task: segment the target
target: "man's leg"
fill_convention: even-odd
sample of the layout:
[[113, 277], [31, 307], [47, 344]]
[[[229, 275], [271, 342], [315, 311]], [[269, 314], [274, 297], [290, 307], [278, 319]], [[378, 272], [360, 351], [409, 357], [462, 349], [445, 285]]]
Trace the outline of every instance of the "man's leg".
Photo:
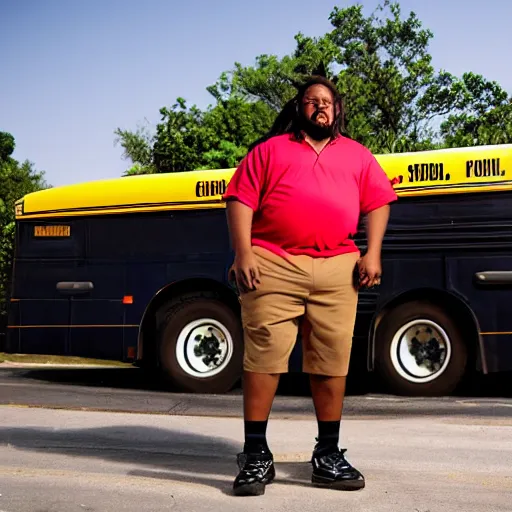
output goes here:
[[315, 375], [310, 375], [310, 381], [311, 389], [318, 425], [318, 438], [317, 449], [337, 448], [339, 441], [340, 423], [341, 423], [343, 403], [345, 394], [346, 377], [330, 377]]
[[345, 451], [338, 448], [340, 425], [345, 394], [346, 378], [348, 372], [357, 304], [357, 293], [353, 281], [353, 271], [358, 258], [358, 254], [349, 254], [315, 262], [314, 267], [316, 287], [309, 296], [306, 313], [309, 326], [304, 341], [304, 371], [310, 374], [311, 389], [318, 423], [318, 439], [312, 456], [313, 470], [312, 481], [317, 485], [346, 490], [364, 488], [364, 477], [348, 463], [344, 455]]
[[319, 421], [340, 421], [342, 416], [343, 403], [345, 394], [346, 382], [346, 377], [331, 377], [316, 375], [310, 375], [311, 391], [315, 407], [316, 415]]
[[244, 407], [244, 416], [247, 421], [263, 421], [268, 418], [279, 382], [280, 374], [271, 374], [257, 373], [249, 371], [245, 371], [243, 381]]
[[[341, 420], [346, 387], [346, 377], [332, 377], [314, 374], [310, 374], [310, 386], [318, 424], [318, 445], [338, 445], [339, 439], [339, 433]], [[304, 320], [302, 331], [302, 338], [308, 340], [311, 334], [311, 326], [308, 320]], [[306, 340], [306, 347], [308, 347]]]
[[297, 320], [304, 312], [304, 302], [307, 292], [302, 282], [305, 274], [293, 265], [279, 257], [262, 249], [255, 250], [260, 270], [260, 285], [257, 290], [245, 293], [241, 296], [242, 316], [244, 331], [244, 420], [245, 440], [243, 453], [239, 455], [240, 471], [234, 482], [234, 491], [236, 495], [259, 495], [264, 493], [266, 484], [270, 483], [275, 475], [272, 454], [268, 446], [266, 438], [267, 423], [279, 381], [279, 375], [288, 371], [288, 361], [297, 337]]
[[280, 374], [271, 374], [257, 373], [246, 371], [243, 378], [244, 414], [244, 424], [245, 436], [244, 453], [256, 453], [262, 450], [268, 450], [268, 446], [266, 436], [267, 424], [272, 405], [277, 390]]

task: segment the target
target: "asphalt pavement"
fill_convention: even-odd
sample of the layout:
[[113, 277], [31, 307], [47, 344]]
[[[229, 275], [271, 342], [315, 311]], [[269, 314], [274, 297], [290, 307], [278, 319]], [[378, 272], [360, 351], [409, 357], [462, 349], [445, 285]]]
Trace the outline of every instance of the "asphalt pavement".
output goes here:
[[473, 384], [473, 392], [440, 398], [413, 398], [384, 395], [372, 383], [350, 381], [341, 432], [341, 445], [348, 448], [347, 457], [366, 476], [367, 486], [364, 490], [350, 493], [313, 488], [311, 484], [310, 456], [316, 434], [314, 412], [304, 376], [285, 376], [276, 398], [268, 430], [268, 438], [276, 460], [277, 479], [260, 498], [237, 498], [232, 495], [232, 482], [237, 470], [235, 459], [243, 440], [242, 400], [240, 388], [224, 395], [192, 395], [165, 390], [153, 377], [135, 368], [59, 368], [1, 365], [0, 376], [0, 512], [147, 511], [187, 510], [195, 511], [288, 511], [415, 512], [512, 512], [512, 394], [510, 374], [481, 381]]
[[[5, 366], [0, 367], [0, 404], [63, 409], [173, 415], [181, 416], [240, 417], [242, 409], [242, 398], [240, 389], [221, 395], [202, 395], [178, 393], [162, 389], [160, 384], [149, 375], [138, 368], [60, 368]], [[358, 382], [349, 386], [344, 408], [345, 417], [358, 418], [374, 417], [385, 418], [428, 416], [445, 416], [507, 418], [512, 415], [512, 376], [508, 374], [493, 382], [495, 387], [480, 385], [477, 393], [438, 398], [416, 398], [392, 396], [368, 390], [368, 384]], [[275, 400], [272, 412], [274, 418], [310, 419], [314, 412], [311, 399], [303, 376], [286, 376]]]
[[242, 418], [174, 416], [38, 409], [0, 406], [0, 511], [5, 512], [71, 512], [75, 511], [128, 512], [181, 510], [194, 512], [260, 510], [316, 512], [348, 510], [355, 512], [510, 512], [512, 508], [512, 420], [503, 418], [419, 417], [400, 417], [393, 419], [346, 419], [342, 424], [341, 439], [350, 461], [365, 474], [366, 488], [355, 493], [312, 488], [310, 457], [316, 431], [315, 421], [274, 419], [269, 423], [268, 438], [275, 457], [277, 477], [264, 496], [245, 498], [232, 496], [232, 483], [237, 471], [235, 459], [243, 438]]

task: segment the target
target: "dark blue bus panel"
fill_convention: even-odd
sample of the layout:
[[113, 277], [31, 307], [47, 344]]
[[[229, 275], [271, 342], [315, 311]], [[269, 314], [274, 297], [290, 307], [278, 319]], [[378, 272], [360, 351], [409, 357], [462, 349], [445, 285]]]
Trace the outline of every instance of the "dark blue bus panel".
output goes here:
[[[223, 393], [240, 378], [243, 344], [237, 295], [227, 279], [232, 259], [224, 208], [159, 212], [57, 217], [18, 221], [12, 298], [6, 350], [10, 352], [60, 354], [131, 361], [158, 368], [179, 390]], [[491, 192], [403, 198], [394, 204], [383, 248], [383, 282], [379, 288], [361, 291], [354, 340], [354, 357], [362, 356], [369, 369], [376, 372], [390, 391], [406, 394], [444, 394], [453, 391], [469, 367], [491, 372], [512, 369], [512, 315], [507, 314], [512, 297], [512, 192]], [[290, 370], [300, 370], [300, 353], [295, 350]], [[365, 242], [363, 231], [356, 238], [364, 252]]]

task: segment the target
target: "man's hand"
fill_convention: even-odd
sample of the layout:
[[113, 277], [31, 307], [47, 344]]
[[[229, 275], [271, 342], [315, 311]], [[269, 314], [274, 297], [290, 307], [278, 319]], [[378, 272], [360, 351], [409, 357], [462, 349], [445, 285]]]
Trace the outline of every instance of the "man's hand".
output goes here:
[[380, 284], [382, 271], [381, 264], [381, 253], [382, 243], [386, 229], [390, 211], [389, 205], [385, 205], [368, 213], [366, 217], [366, 226], [368, 245], [367, 253], [358, 261], [359, 279], [359, 283], [360, 287], [366, 287], [370, 288]]
[[372, 253], [367, 253], [358, 261], [359, 281], [359, 287], [366, 287], [370, 288], [374, 286], [380, 285], [381, 281], [382, 268], [381, 267], [381, 257]]
[[230, 275], [233, 276], [239, 290], [242, 293], [256, 289], [260, 283], [260, 276], [257, 261], [252, 250], [248, 250], [240, 253], [235, 256], [234, 262], [230, 270]]

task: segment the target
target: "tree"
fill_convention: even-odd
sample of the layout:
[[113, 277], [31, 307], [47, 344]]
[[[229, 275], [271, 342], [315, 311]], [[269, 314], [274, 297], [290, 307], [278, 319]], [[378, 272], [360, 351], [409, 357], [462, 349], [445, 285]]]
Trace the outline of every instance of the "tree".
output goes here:
[[15, 202], [27, 194], [47, 187], [44, 177], [44, 172], [35, 171], [32, 163], [28, 161], [20, 163], [11, 156], [15, 148], [15, 139], [10, 133], [0, 132], [0, 326], [4, 327], [6, 319], [6, 306], [10, 291], [10, 284], [12, 269], [12, 263], [14, 247], [15, 223]]
[[132, 132], [118, 128], [114, 132], [116, 136], [114, 143], [115, 145], [120, 144], [123, 149], [123, 158], [132, 160], [133, 166], [125, 172], [125, 175], [144, 174], [156, 172], [153, 161], [153, 150], [154, 136], [151, 135], [148, 130], [142, 127], [138, 127], [136, 131]]
[[375, 153], [401, 152], [446, 147], [512, 142], [512, 98], [499, 85], [471, 72], [464, 73], [459, 79], [446, 71], [434, 69], [428, 47], [434, 33], [424, 27], [413, 11], [403, 17], [399, 3], [385, 0], [370, 16], [365, 16], [361, 5], [333, 9], [329, 16], [332, 27], [326, 34], [316, 37], [299, 33], [295, 36], [296, 48], [289, 56], [259, 55], [252, 67], [235, 63], [233, 69], [222, 73], [217, 83], [207, 88], [217, 103], [203, 111], [196, 106], [189, 109], [182, 98], [170, 109], [161, 109], [162, 119], [158, 126], [153, 149], [153, 159], [157, 172], [175, 171], [219, 167], [232, 167], [242, 158], [249, 144], [267, 131], [279, 110], [296, 94], [298, 83], [311, 74], [321, 74], [333, 80], [344, 99], [346, 118], [346, 134], [370, 148]]
[[208, 92], [212, 95], [216, 102], [215, 108], [210, 107], [204, 115], [204, 126], [211, 132], [217, 134], [213, 149], [205, 155], [204, 167], [209, 168], [222, 168], [235, 166], [245, 154], [249, 146], [258, 138], [268, 131], [274, 120], [275, 111], [262, 100], [248, 101], [246, 97], [239, 89], [228, 73], [222, 73], [219, 79], [214, 85], [207, 87]]
[[164, 107], [160, 109], [161, 120], [156, 129], [156, 133], [153, 137], [140, 129], [134, 133], [120, 129], [116, 129], [117, 140], [124, 149], [124, 157], [130, 159], [134, 165], [125, 174], [137, 174], [159, 172], [181, 172], [196, 169], [209, 169], [233, 167], [243, 158], [249, 145], [269, 129], [273, 120], [274, 113], [263, 101], [248, 102], [229, 80], [227, 74], [223, 74], [216, 83], [207, 89], [215, 100], [215, 105], [210, 105], [204, 112], [195, 105], [188, 107], [184, 98], [178, 98], [170, 108]]
[[15, 147], [15, 140], [11, 133], [4, 132], [0, 132], [0, 163], [9, 161], [11, 156], [14, 151]]
[[445, 82], [435, 92], [432, 102], [446, 103], [451, 109], [444, 107], [448, 116], [441, 125], [440, 132], [446, 147], [458, 147], [494, 144], [504, 144], [512, 142], [512, 99], [497, 82], [485, 80], [482, 76], [471, 73], [465, 73], [460, 80], [446, 73]]
[[161, 121], [157, 126], [156, 141], [154, 147], [154, 156], [157, 172], [182, 172], [197, 168], [203, 164], [202, 155], [213, 147], [215, 133], [203, 125], [204, 112], [194, 105], [189, 109], [184, 98], [178, 98], [175, 104], [170, 108], [164, 107], [160, 109]]
[[[275, 56], [261, 56], [257, 58], [255, 67], [242, 67], [239, 63], [235, 64], [234, 78], [248, 97], [261, 99], [279, 109], [295, 92], [293, 84], [320, 69], [326, 70], [324, 74], [335, 82], [344, 99], [347, 122], [347, 134], [377, 152], [392, 152], [433, 147], [434, 135], [430, 124], [441, 112], [431, 108], [427, 114], [426, 109], [431, 106], [422, 98], [432, 96], [431, 90], [441, 80], [431, 64], [431, 57], [428, 51], [428, 44], [433, 35], [431, 31], [425, 29], [412, 11], [406, 19], [402, 19], [399, 4], [387, 1], [366, 18], [360, 5], [352, 6], [344, 9], [334, 8], [329, 17], [334, 30], [319, 38], [307, 37], [300, 33], [296, 36], [297, 47], [293, 55], [279, 59]], [[386, 18], [379, 16], [387, 10], [390, 15]], [[281, 87], [274, 87], [275, 82], [281, 82]]]

